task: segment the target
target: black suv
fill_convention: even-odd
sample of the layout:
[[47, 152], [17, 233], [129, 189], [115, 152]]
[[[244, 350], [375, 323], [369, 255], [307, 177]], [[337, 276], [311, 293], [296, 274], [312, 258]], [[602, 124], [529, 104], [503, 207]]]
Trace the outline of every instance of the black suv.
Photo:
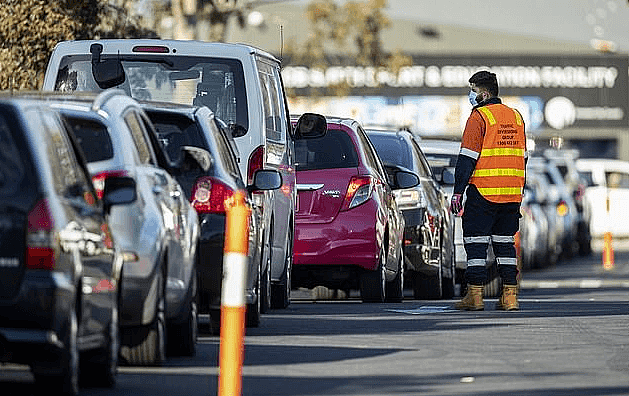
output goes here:
[[126, 177], [116, 177], [107, 180], [103, 197], [98, 199], [77, 141], [65, 127], [56, 111], [38, 99], [15, 96], [0, 96], [0, 362], [10, 362], [30, 365], [37, 383], [45, 391], [74, 395], [78, 393], [79, 366], [82, 378], [91, 385], [114, 386], [119, 350], [119, 319], [120, 283], [123, 259], [116, 249], [108, 228], [107, 217], [111, 205], [133, 202], [136, 198], [134, 181]]

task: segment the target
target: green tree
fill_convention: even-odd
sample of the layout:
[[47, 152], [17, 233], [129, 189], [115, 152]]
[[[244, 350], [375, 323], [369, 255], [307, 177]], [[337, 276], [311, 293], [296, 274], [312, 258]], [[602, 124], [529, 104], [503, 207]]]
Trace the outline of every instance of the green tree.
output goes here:
[[139, 26], [137, 22], [128, 18], [125, 7], [114, 6], [103, 0], [4, 0], [0, 12], [0, 89], [13, 89], [20, 90], [40, 88], [50, 54], [56, 43], [63, 40], [109, 38], [146, 37], [156, 37], [155, 33]]

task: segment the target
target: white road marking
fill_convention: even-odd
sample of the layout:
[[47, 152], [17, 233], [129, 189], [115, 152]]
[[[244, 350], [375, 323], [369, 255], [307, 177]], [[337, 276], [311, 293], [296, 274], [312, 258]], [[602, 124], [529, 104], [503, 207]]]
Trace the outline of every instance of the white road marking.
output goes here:
[[458, 310], [452, 308], [452, 306], [423, 306], [419, 307], [406, 309], [386, 309], [385, 311], [415, 315], [428, 314], [440, 313], [449, 312], [458, 312]]
[[575, 280], [540, 281], [528, 280], [522, 280], [520, 283], [520, 287], [524, 289], [545, 289], [568, 288], [583, 288], [587, 289], [596, 288], [629, 288], [629, 280], [607, 279], [577, 279]]

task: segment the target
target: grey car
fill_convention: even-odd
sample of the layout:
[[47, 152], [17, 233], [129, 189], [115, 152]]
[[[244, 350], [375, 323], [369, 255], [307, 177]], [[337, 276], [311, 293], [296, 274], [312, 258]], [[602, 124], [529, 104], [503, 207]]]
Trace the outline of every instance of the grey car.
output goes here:
[[102, 201], [98, 199], [78, 145], [56, 112], [46, 102], [32, 97], [3, 95], [0, 100], [0, 361], [30, 365], [38, 386], [46, 393], [72, 395], [78, 394], [79, 368], [85, 384], [113, 387], [117, 370], [119, 343], [118, 328], [122, 255], [109, 230], [108, 214], [120, 205], [130, 204], [135, 198], [133, 180], [123, 177], [108, 179]]
[[180, 184], [165, 170], [158, 166], [158, 159], [149, 142], [149, 131], [153, 126], [137, 101], [118, 90], [109, 90], [100, 94], [86, 93], [79, 95], [48, 95], [53, 106], [58, 109], [72, 129], [85, 153], [90, 173], [98, 193], [108, 177], [124, 175], [136, 180], [138, 198], [134, 204], [114, 207], [110, 219], [112, 231], [124, 252], [122, 307], [121, 312], [121, 355], [128, 364], [149, 365], [159, 364], [165, 360], [167, 340], [167, 326], [169, 350], [177, 354], [190, 355], [195, 353], [197, 330], [196, 292], [196, 253], [199, 236], [198, 215], [186, 198]]

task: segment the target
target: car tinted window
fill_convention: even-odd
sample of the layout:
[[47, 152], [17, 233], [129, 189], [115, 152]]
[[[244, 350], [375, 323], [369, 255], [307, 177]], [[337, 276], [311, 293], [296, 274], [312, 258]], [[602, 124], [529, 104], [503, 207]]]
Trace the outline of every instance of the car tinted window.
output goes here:
[[312, 139], [298, 140], [295, 143], [296, 159], [296, 170], [307, 170], [337, 168], [349, 168], [358, 166], [358, 156], [353, 142], [351, 138], [345, 131], [338, 129], [329, 129], [327, 133], [324, 137]]
[[[124, 90], [132, 97], [137, 99], [200, 105], [209, 107], [216, 115], [227, 123], [237, 124], [248, 130], [247, 94], [242, 63], [238, 60], [207, 57], [183, 56], [167, 56], [142, 54], [137, 56], [137, 60], [122, 60], [127, 79], [117, 87]], [[95, 82], [92, 73], [90, 54], [65, 56], [61, 61], [54, 90], [63, 91], [102, 91]], [[101, 60], [115, 59], [117, 55], [101, 54]]]
[[220, 156], [222, 162], [228, 172], [240, 178], [241, 177], [239, 168], [234, 154], [229, 143], [228, 138], [220, 128], [212, 121], [208, 123], [210, 128], [213, 134], [214, 138], [217, 148], [217, 152], [216, 154]]
[[135, 145], [139, 154], [140, 163], [144, 164], [148, 164], [152, 163], [152, 160], [150, 148], [146, 138], [144, 130], [137, 115], [134, 111], [130, 111], [125, 114], [124, 119], [131, 132], [132, 137]]
[[8, 123], [3, 114], [0, 114], [0, 194], [5, 195], [14, 194], [17, 190], [24, 177], [24, 169], [17, 146], [14, 140]]
[[413, 153], [417, 156], [418, 164], [418, 171], [420, 174], [420, 176], [433, 177], [432, 169], [420, 147], [414, 139], [411, 139], [411, 143], [413, 148]]
[[99, 122], [78, 117], [66, 116], [65, 118], [70, 126], [76, 138], [84, 153], [86, 159], [88, 163], [107, 160], [113, 158], [114, 154], [111, 138], [105, 125]]
[[378, 154], [383, 162], [401, 166], [409, 169], [413, 168], [410, 150], [408, 145], [404, 139], [394, 134], [389, 136], [380, 134], [368, 134], [369, 138], [372, 142], [376, 149]]
[[61, 125], [58, 118], [51, 113], [43, 112], [42, 117], [43, 121], [52, 143], [48, 148], [49, 155], [53, 163], [54, 170], [53, 175], [55, 179], [56, 189], [59, 194], [69, 198], [76, 198], [83, 202], [91, 205], [95, 203], [87, 176], [79, 165], [77, 160], [74, 154], [74, 150], [66, 135], [66, 132]]
[[171, 162], [178, 163], [181, 159], [181, 146], [191, 146], [208, 149], [207, 145], [198, 126], [195, 121], [186, 116], [167, 112], [148, 111], [147, 113], [156, 129], [158, 140], [161, 146]]
[[357, 133], [359, 140], [365, 154], [368, 166], [378, 173], [383, 180], [387, 180], [385, 172], [381, 165], [381, 161], [376, 151], [363, 129], [359, 127]]
[[281, 93], [278, 86], [278, 82], [272, 66], [260, 60], [258, 61], [259, 77], [261, 86], [265, 120], [266, 136], [269, 139], [282, 142], [286, 139], [286, 121], [282, 116], [284, 112], [279, 100]]

